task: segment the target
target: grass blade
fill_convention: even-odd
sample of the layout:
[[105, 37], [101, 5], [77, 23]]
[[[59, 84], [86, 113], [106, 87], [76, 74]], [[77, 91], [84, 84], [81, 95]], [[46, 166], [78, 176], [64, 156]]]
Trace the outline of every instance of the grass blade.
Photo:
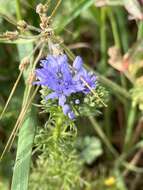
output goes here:
[[33, 117], [34, 113], [34, 111], [29, 110], [29, 112], [26, 116], [26, 118], [21, 128], [19, 133], [18, 146], [16, 160], [13, 173], [12, 185], [11, 190], [27, 190], [28, 186], [28, 182], [30, 165], [31, 156], [33, 141], [35, 133], [35, 118]]
[[[31, 156], [33, 142], [35, 134], [35, 125], [36, 127], [35, 120], [35, 111], [31, 110], [31, 108], [30, 108], [25, 112], [27, 112], [24, 117], [24, 121], [20, 127], [19, 135], [18, 139], [18, 143], [16, 159], [13, 173], [12, 184], [11, 190], [27, 190], [28, 188], [28, 182], [30, 166]], [[21, 59], [29, 54], [27, 53], [30, 52], [33, 50], [33, 45], [31, 44], [25, 45], [23, 46], [19, 44], [17, 47], [18, 47], [19, 57]], [[27, 89], [29, 88], [29, 84], [26, 84], [25, 89], [23, 101], [23, 105], [28, 103], [24, 100], [27, 100]], [[28, 73], [29, 71], [26, 72], [25, 71], [23, 76], [25, 81], [25, 84], [27, 79]]]
[[78, 5], [74, 8], [67, 18], [62, 21], [64, 22], [61, 22], [61, 26], [56, 30], [59, 32], [60, 32], [73, 20], [79, 16], [81, 12], [87, 9], [93, 4], [95, 3], [95, 0], [90, 0], [86, 1], [88, 0], [82, 0], [84, 1], [80, 1]]

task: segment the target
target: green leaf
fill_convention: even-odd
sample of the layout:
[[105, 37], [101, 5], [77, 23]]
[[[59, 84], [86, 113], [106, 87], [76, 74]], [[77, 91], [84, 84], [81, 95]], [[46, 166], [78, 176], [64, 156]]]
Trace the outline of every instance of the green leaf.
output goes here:
[[11, 15], [12, 14], [15, 13], [16, 7], [15, 1], [5, 0], [0, 0], [0, 12], [2, 13], [6, 13], [6, 15], [8, 11]]
[[22, 127], [19, 133], [18, 146], [16, 160], [13, 173], [13, 177], [11, 190], [27, 190], [28, 184], [29, 173], [30, 167], [31, 154], [32, 150], [33, 141], [35, 133], [35, 121], [33, 117], [33, 113], [31, 112], [29, 112], [26, 116], [26, 118]]
[[127, 190], [126, 184], [125, 183], [123, 177], [118, 169], [117, 168], [114, 172], [117, 180], [116, 179], [117, 182], [116, 183], [118, 190]]
[[96, 137], [92, 137], [86, 136], [85, 138], [81, 140], [82, 145], [83, 147], [83, 151], [81, 153], [82, 158], [86, 163], [91, 164], [92, 164], [92, 162], [96, 160], [99, 156], [101, 156], [103, 152], [101, 144], [101, 141]]
[[[17, 153], [16, 158], [13, 174], [12, 185], [11, 190], [27, 190], [28, 188], [28, 183], [30, 166], [32, 147], [35, 134], [35, 128], [36, 124], [35, 119], [36, 121], [35, 115], [35, 111], [32, 109], [30, 107], [28, 111], [27, 109], [26, 117], [25, 115], [24, 121], [20, 129], [18, 141]], [[20, 60], [24, 57], [28, 55], [33, 49], [33, 43], [24, 45], [18, 44], [17, 49], [18, 47], [19, 56]], [[24, 72], [23, 77], [25, 81], [26, 86], [25, 87], [24, 97], [23, 100], [23, 104], [25, 104], [25, 98], [27, 95], [28, 84], [26, 83], [27, 77], [27, 73], [29, 70], [28, 68], [28, 71]]]
[[68, 18], [64, 18], [63, 22], [62, 20], [60, 27], [57, 29], [57, 32], [61, 32], [67, 25], [80, 15], [80, 13], [84, 11], [90, 7], [91, 5], [95, 3], [95, 0], [81, 0], [83, 1], [79, 1], [79, 3], [78, 3], [67, 17]]

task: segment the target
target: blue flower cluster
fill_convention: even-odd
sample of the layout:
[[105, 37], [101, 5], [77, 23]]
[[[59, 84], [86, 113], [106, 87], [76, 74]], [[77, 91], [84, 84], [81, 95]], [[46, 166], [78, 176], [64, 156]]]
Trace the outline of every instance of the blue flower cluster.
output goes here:
[[[89, 88], [95, 89], [96, 87], [96, 76], [86, 70], [83, 66], [83, 62], [80, 56], [76, 57], [73, 63], [73, 67], [70, 67], [67, 57], [64, 53], [63, 55], [53, 56], [54, 55], [49, 55], [46, 59], [42, 60], [41, 59], [41, 64], [42, 68], [36, 69], [36, 77], [40, 80], [34, 83], [35, 84], [45, 86], [49, 88], [52, 92], [46, 97], [47, 101], [49, 99], [58, 99], [59, 104], [62, 108], [63, 109], [63, 113], [69, 117], [70, 119], [74, 119], [75, 115], [71, 108], [67, 103], [67, 97], [74, 93], [81, 92], [87, 95], [90, 91], [84, 82], [84, 81], [91, 87]], [[80, 102], [77, 98], [76, 103], [77, 104], [81, 103]]]

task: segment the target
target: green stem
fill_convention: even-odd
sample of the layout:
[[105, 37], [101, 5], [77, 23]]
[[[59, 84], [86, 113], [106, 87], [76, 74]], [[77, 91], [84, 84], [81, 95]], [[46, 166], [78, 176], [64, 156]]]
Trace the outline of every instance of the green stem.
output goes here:
[[101, 128], [98, 124], [96, 120], [92, 117], [89, 117], [89, 119], [95, 130], [104, 143], [112, 154], [116, 157], [118, 157], [118, 153], [117, 152], [112, 145], [104, 133]]
[[20, 0], [16, 0], [16, 12], [17, 20], [22, 20], [21, 9], [20, 4]]
[[54, 136], [56, 141], [59, 139], [61, 132], [61, 128], [63, 121], [61, 117], [58, 117], [56, 121], [56, 127], [54, 132]]
[[140, 21], [138, 24], [138, 31], [137, 36], [137, 40], [141, 40], [143, 37], [143, 21]]
[[100, 18], [101, 16], [100, 20], [101, 20], [100, 24], [101, 22], [100, 29], [100, 42], [101, 56], [101, 60], [100, 69], [102, 72], [105, 71], [106, 67], [107, 57], [107, 42], [106, 27], [106, 8], [104, 7], [102, 8], [101, 9], [101, 13]]
[[138, 23], [138, 27], [137, 40], [138, 40], [142, 39], [143, 35], [143, 21], [141, 21]]
[[114, 93], [114, 94], [118, 96], [119, 95], [123, 97], [124, 98], [130, 99], [130, 95], [128, 91], [123, 88], [109, 79], [96, 72], [93, 72], [99, 77], [99, 81], [105, 85], [106, 86], [110, 88]]
[[[120, 39], [119, 35], [118, 28], [115, 18], [115, 16], [112, 11], [112, 9], [108, 9], [108, 13], [111, 24], [113, 34], [115, 46], [121, 51], [121, 46]], [[124, 75], [122, 73], [120, 76], [121, 83], [124, 89], [125, 89], [127, 88], [126, 79]], [[128, 113], [127, 107], [128, 108], [127, 102], [124, 100], [121, 102], [124, 104], [125, 116], [126, 118]]]
[[117, 48], [121, 49], [121, 47], [119, 33], [118, 31], [116, 22], [115, 17], [111, 9], [108, 9], [108, 14], [111, 24], [111, 26], [112, 30], [115, 43], [115, 44], [117, 47]]
[[118, 7], [118, 10], [117, 8], [115, 12], [116, 14], [119, 26], [120, 33], [122, 45], [124, 53], [128, 51], [129, 46], [128, 41], [128, 32], [126, 26], [126, 22], [124, 18], [125, 16], [124, 12], [120, 9]]
[[[109, 140], [110, 140], [112, 135], [111, 122], [112, 124], [111, 117], [111, 109], [109, 108], [107, 109], [105, 109], [104, 112], [104, 116], [105, 120], [104, 118], [105, 122], [105, 132]], [[111, 105], [111, 102], [108, 102], [109, 105]]]
[[136, 112], [137, 111], [136, 106], [131, 106], [131, 109], [128, 117], [127, 126], [125, 138], [124, 150], [127, 151], [129, 147], [131, 144], [133, 132], [134, 122], [135, 122]]

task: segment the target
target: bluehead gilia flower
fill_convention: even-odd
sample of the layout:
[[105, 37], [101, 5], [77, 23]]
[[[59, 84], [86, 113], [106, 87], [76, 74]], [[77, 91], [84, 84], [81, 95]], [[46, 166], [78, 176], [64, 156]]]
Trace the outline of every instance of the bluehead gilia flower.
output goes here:
[[39, 81], [35, 82], [35, 84], [45, 86], [51, 90], [52, 92], [46, 97], [47, 101], [49, 99], [58, 99], [59, 105], [62, 106], [63, 112], [66, 116], [67, 114], [70, 119], [74, 119], [75, 116], [69, 105], [67, 104], [66, 99], [69, 96], [74, 93], [81, 92], [85, 94], [89, 93], [90, 92], [88, 88], [86, 86], [81, 79], [81, 77], [89, 84], [91, 88], [95, 88], [96, 87], [95, 80], [96, 82], [96, 77], [88, 73], [86, 69], [83, 68], [83, 64], [82, 60], [78, 55], [76, 58], [73, 64], [73, 69], [70, 68], [67, 57], [64, 53], [63, 55], [60, 55], [56, 56], [50, 55], [45, 59], [41, 61], [41, 64], [42, 68], [36, 69], [36, 76]]

